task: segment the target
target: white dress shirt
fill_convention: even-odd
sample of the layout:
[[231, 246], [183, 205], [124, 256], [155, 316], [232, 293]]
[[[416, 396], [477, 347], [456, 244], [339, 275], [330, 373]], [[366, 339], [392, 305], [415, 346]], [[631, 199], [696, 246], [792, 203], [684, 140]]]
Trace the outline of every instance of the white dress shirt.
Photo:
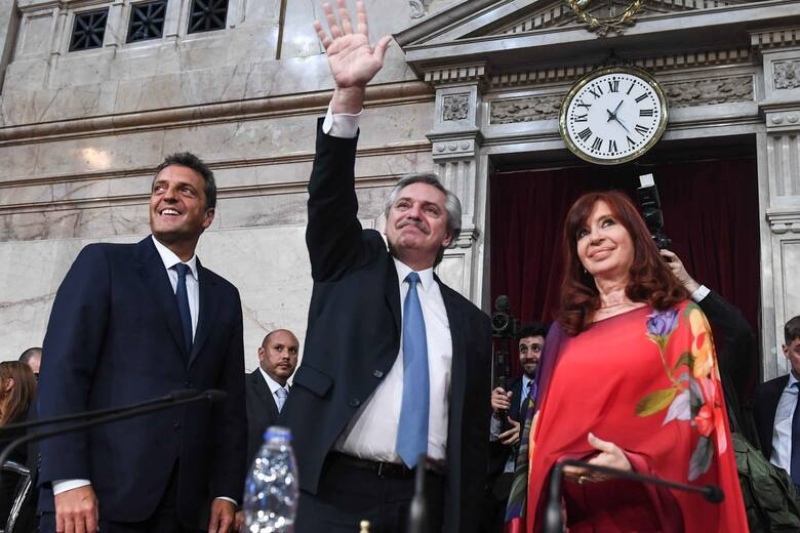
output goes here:
[[[426, 328], [430, 385], [430, 402], [428, 440], [428, 456], [436, 460], [443, 460], [445, 456], [447, 437], [449, 397], [452, 361], [452, 340], [446, 311], [439, 287], [433, 276], [433, 268], [418, 272], [421, 281], [417, 288]], [[370, 460], [400, 463], [400, 459], [396, 452], [396, 443], [403, 389], [404, 366], [403, 361], [403, 347], [401, 338], [400, 351], [391, 369], [372, 395], [361, 407], [351, 420], [333, 448], [341, 452]], [[409, 288], [405, 278], [413, 270], [398, 260], [394, 259], [400, 285], [401, 309]]]
[[276, 406], [279, 405], [279, 401], [277, 393], [278, 389], [283, 388], [288, 394], [289, 390], [289, 386], [288, 381], [285, 386], [283, 386], [272, 378], [260, 365], [258, 368], [268, 387], [270, 391]]
[[784, 469], [787, 473], [791, 474], [792, 440], [792, 420], [794, 412], [798, 399], [798, 390], [795, 385], [798, 381], [791, 372], [788, 381], [779, 399], [775, 415], [772, 443], [772, 449], [770, 461], [773, 464]]

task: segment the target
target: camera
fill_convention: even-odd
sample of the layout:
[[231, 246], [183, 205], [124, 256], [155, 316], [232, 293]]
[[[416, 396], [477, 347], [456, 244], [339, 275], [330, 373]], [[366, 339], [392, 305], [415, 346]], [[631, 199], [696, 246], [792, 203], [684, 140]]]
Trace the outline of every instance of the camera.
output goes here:
[[664, 219], [659, 194], [652, 174], [640, 175], [640, 186], [636, 191], [637, 200], [640, 206], [643, 219], [648, 228], [655, 243], [659, 249], [669, 249], [671, 246], [671, 240], [663, 232]]
[[494, 338], [503, 338], [515, 340], [519, 326], [519, 320], [511, 316], [509, 299], [507, 295], [499, 295], [495, 302], [495, 307], [496, 311], [491, 315], [491, 324]]

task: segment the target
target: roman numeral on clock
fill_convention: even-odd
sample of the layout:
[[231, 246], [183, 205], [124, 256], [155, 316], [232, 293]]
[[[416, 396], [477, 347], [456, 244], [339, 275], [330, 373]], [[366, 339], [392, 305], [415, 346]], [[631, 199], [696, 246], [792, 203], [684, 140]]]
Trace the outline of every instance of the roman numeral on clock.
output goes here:
[[591, 129], [587, 127], [587, 128], [578, 133], [578, 137], [582, 140], [585, 141], [589, 138], [590, 138], [592, 134], [592, 130]]
[[610, 141], [609, 139], [609, 150], [607, 150], [611, 153], [615, 153], [618, 152], [617, 144], [615, 140], [611, 139]]
[[647, 93], [643, 93], [643, 94], [636, 98], [635, 100], [638, 104], [639, 103], [648, 97], [648, 95]]
[[573, 121], [573, 122], [577, 123], [582, 122], [588, 122], [588, 112], [587, 114], [578, 116], [574, 116]]
[[601, 87], [597, 86], [598, 87], [588, 89], [588, 92], [593, 95], [595, 99], [596, 99], [603, 95], [603, 91]]
[[639, 111], [640, 118], [641, 117], [650, 117], [654, 116], [654, 109], [643, 109]]
[[615, 93], [619, 91], [619, 84], [620, 84], [619, 80], [609, 80], [608, 83], [610, 92]]
[[592, 145], [592, 149], [597, 151], [601, 150], [602, 146], [604, 140], [600, 137], [596, 137]]
[[648, 128], [644, 126], [636, 124], [638, 125], [635, 126], [635, 130], [642, 135], [646, 134], [648, 132]]

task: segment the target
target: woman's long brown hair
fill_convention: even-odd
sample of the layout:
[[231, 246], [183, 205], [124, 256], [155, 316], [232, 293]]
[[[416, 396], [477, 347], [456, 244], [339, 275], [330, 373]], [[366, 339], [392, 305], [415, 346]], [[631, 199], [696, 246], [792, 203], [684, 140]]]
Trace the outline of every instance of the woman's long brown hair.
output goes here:
[[556, 314], [556, 319], [567, 334], [576, 335], [588, 328], [593, 313], [601, 307], [599, 292], [592, 276], [585, 271], [577, 254], [577, 233], [586, 223], [596, 203], [601, 201], [606, 203], [617, 221], [623, 225], [629, 233], [633, 242], [634, 258], [630, 271], [630, 280], [625, 293], [633, 302], [644, 302], [658, 310], [664, 310], [687, 298], [689, 294], [672, 273], [659, 252], [646, 225], [631, 200], [621, 191], [585, 193], [572, 205], [565, 220], [562, 244], [565, 272], [561, 288], [560, 307]]

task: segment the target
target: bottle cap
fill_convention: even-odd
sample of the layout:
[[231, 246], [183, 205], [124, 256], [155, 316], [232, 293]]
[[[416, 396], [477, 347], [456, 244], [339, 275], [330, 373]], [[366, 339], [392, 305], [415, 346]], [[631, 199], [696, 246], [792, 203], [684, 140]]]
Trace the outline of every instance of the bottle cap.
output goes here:
[[264, 436], [265, 440], [270, 440], [277, 439], [291, 441], [291, 431], [289, 428], [281, 426], [269, 426], [265, 431]]

